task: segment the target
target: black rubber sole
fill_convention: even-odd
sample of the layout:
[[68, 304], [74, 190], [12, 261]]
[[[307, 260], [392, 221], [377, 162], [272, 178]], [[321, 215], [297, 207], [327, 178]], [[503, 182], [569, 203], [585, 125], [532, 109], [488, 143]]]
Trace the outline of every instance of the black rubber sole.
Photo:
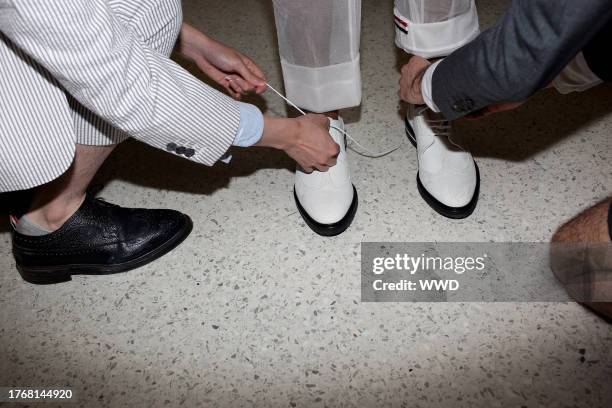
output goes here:
[[[480, 187], [480, 177], [479, 168], [476, 162], [474, 161], [476, 172], [476, 185], [473, 197], [467, 205], [462, 207], [450, 207], [441, 202], [431, 195], [423, 185], [421, 181], [418, 172], [416, 177], [418, 190], [424, 201], [435, 211], [446, 218], [453, 219], [464, 219], [472, 215], [478, 203]], [[416, 136], [413, 129], [407, 119], [405, 122], [407, 136], [414, 147], [417, 148]]]
[[306, 223], [314, 232], [321, 236], [330, 237], [336, 236], [347, 230], [352, 223], [357, 211], [358, 205], [358, 195], [355, 187], [353, 184], [353, 190], [354, 194], [352, 202], [345, 217], [336, 223], [332, 224], [322, 224], [312, 219], [300, 203], [294, 188], [294, 198], [299, 212]]
[[17, 265], [18, 270], [23, 279], [29, 283], [43, 285], [60, 283], [70, 281], [72, 276], [77, 275], [108, 275], [126, 272], [140, 267], [152, 262], [173, 250], [187, 238], [193, 229], [193, 222], [189, 217], [185, 216], [186, 220], [185, 224], [174, 236], [164, 243], [150, 252], [139, 257], [124, 263], [108, 265], [92, 264], [82, 264], [62, 265], [29, 267]]
[[476, 168], [476, 174], [477, 180], [474, 194], [470, 202], [466, 206], [460, 207], [451, 207], [444, 204], [439, 201], [428, 192], [421, 182], [419, 175], [417, 172], [417, 184], [419, 193], [426, 203], [436, 212], [445, 217], [452, 219], [464, 219], [470, 216], [474, 211], [478, 201], [480, 186], [480, 176], [479, 169], [476, 163], [474, 163]]

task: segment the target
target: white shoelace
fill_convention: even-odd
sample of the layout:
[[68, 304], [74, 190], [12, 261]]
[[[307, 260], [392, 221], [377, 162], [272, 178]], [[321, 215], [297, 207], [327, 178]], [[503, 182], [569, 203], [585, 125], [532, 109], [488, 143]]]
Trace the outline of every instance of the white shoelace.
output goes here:
[[[466, 150], [460, 145], [453, 140], [452, 135], [452, 125], [448, 120], [444, 119], [432, 119], [424, 115], [423, 115], [425, 120], [433, 132], [436, 136], [445, 137], [447, 138], [449, 142], [460, 150], [465, 152]], [[426, 106], [417, 110], [417, 115], [422, 115], [426, 111], [430, 109], [430, 108]]]
[[[357, 150], [351, 146], [347, 146], [358, 154], [365, 157], [372, 158], [380, 158], [388, 155], [394, 152], [400, 148], [402, 144], [400, 144], [395, 147], [390, 149], [383, 152], [374, 152], [361, 144], [347, 132], [343, 129], [333, 125], [329, 126], [341, 132], [354, 144], [364, 151]], [[303, 115], [307, 115], [304, 111], [269, 84], [266, 84], [269, 89], [270, 89], [296, 110]]]

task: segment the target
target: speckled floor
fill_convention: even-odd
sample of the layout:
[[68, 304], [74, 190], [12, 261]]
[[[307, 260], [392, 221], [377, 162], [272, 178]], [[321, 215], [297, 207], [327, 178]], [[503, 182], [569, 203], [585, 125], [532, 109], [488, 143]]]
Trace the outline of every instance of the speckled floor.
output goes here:
[[[362, 109], [344, 112], [351, 133], [366, 144], [383, 147], [405, 140], [402, 149], [383, 159], [371, 160], [350, 153], [352, 172], [361, 199], [354, 226], [339, 238], [325, 239], [314, 235], [302, 221], [293, 203], [291, 161], [273, 151], [236, 152], [232, 166], [201, 167], [134, 142], [124, 143], [105, 166], [98, 179], [104, 197], [121, 205], [176, 208], [193, 216], [195, 231], [180, 248], [151, 265], [124, 275], [75, 279], [67, 285], [40, 287], [23, 283], [14, 269], [6, 223], [0, 227], [0, 386], [72, 385], [82, 407], [233, 406], [284, 407], [336, 406], [459, 407], [612, 407], [612, 327], [575, 304], [360, 304], [360, 242], [367, 241], [546, 241], [562, 222], [612, 192], [612, 87], [605, 86], [577, 96], [539, 95], [522, 109], [480, 122], [458, 124], [458, 131], [476, 154], [482, 176], [482, 196], [475, 214], [465, 221], [449, 221], [435, 214], [418, 196], [415, 183], [416, 157], [412, 146], [404, 139], [396, 92], [398, 54], [392, 43], [391, 0], [364, 1], [362, 49], [364, 96]], [[281, 82], [269, 1], [183, 0], [186, 20], [252, 56], [266, 71], [273, 85]], [[490, 25], [509, 1], [479, 0], [482, 25]], [[285, 105], [271, 94], [256, 103], [284, 115]]]

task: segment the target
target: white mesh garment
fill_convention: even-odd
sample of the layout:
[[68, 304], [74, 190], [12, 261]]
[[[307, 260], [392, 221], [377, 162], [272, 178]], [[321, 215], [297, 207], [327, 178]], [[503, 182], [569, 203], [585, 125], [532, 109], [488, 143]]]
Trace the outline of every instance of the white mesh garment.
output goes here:
[[590, 69], [582, 51], [564, 68], [564, 70], [553, 80], [552, 84], [560, 94], [568, 94], [574, 92], [583, 92], [604, 82]]
[[395, 8], [396, 42], [397, 46], [412, 54], [427, 58], [441, 57], [446, 56], [475, 38], [479, 33], [478, 16], [474, 0], [395, 0]]
[[361, 0], [273, 0], [281, 60], [287, 97], [301, 107], [314, 112], [325, 112], [359, 105], [361, 101], [361, 79], [359, 59], [361, 4]]

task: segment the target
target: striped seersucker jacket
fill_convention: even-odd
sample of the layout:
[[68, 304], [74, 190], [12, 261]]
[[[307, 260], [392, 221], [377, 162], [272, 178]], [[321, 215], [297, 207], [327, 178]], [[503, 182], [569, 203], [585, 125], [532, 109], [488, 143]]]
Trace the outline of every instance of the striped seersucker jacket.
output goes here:
[[133, 137], [155, 147], [166, 150], [168, 146], [181, 146], [182, 155], [202, 164], [211, 165], [224, 155], [233, 141], [239, 126], [240, 116], [238, 105], [230, 98], [200, 82], [168, 57], [179, 33], [182, 17], [179, 0], [0, 0], [0, 192], [24, 189], [43, 184], [61, 175], [72, 163], [76, 143], [91, 144], [111, 144], [115, 133]]

